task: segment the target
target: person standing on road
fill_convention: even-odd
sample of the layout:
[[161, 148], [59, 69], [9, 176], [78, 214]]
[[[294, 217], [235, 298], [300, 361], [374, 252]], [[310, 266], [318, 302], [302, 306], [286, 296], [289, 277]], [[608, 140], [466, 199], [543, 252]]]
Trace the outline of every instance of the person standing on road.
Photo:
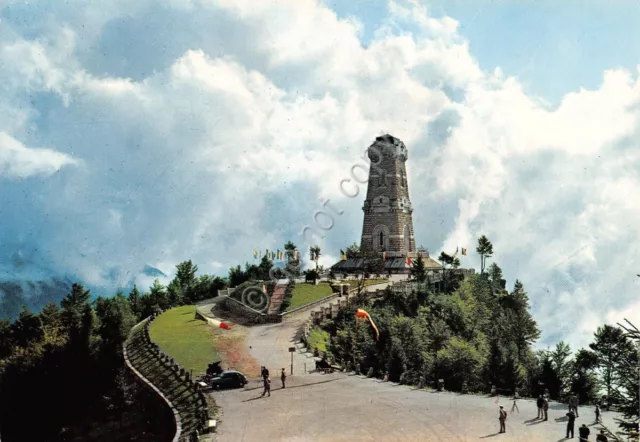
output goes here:
[[601, 423], [602, 421], [600, 415], [600, 409], [599, 404], [596, 404], [595, 409], [595, 423]]
[[500, 406], [499, 418], [500, 424], [500, 433], [505, 433], [506, 431], [505, 422], [507, 418], [507, 414], [506, 410], [504, 410], [503, 406]]
[[568, 417], [566, 433], [566, 438], [574, 438], [574, 430], [575, 420], [576, 416], [572, 409], [565, 415]]
[[546, 421], [548, 420], [548, 416], [549, 402], [548, 398], [545, 395], [543, 398], [543, 405], [544, 419], [542, 420]]
[[596, 438], [596, 442], [608, 442], [608, 439], [606, 435], [605, 434], [604, 430], [600, 430], [600, 434], [598, 434]]
[[588, 441], [588, 438], [590, 433], [590, 429], [584, 424], [579, 428], [579, 441], [582, 442]]
[[280, 376], [282, 384], [282, 388], [284, 389], [285, 388], [285, 384], [286, 378], [285, 368], [282, 368], [281, 372], [281, 376]]
[[514, 395], [512, 409], [511, 407], [511, 412], [512, 414], [514, 410], [517, 410], [519, 414], [519, 409], [516, 402], [519, 398], [519, 395], [517, 390], [516, 390]]
[[574, 411], [577, 418], [578, 417], [579, 419], [578, 404], [578, 397], [574, 394], [570, 396], [569, 403], [569, 411]]
[[264, 390], [262, 394], [262, 398], [263, 397], [268, 393], [269, 398], [270, 396], [270, 386], [271, 382], [269, 378], [265, 376], [264, 381]]
[[537, 417], [538, 419], [542, 419], [543, 417], [543, 396], [541, 395], [540, 394], [537, 400], [538, 415]]

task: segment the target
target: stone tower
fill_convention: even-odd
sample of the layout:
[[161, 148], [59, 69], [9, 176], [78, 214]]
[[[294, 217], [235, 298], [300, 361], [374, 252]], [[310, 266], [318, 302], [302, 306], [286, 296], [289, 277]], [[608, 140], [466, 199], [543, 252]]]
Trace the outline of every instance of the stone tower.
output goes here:
[[386, 252], [389, 257], [405, 256], [410, 252], [415, 252], [415, 245], [411, 203], [409, 195], [406, 169], [407, 149], [402, 141], [388, 134], [376, 138], [375, 142], [368, 148], [368, 155], [371, 162], [367, 193], [363, 208], [364, 218], [360, 250]]

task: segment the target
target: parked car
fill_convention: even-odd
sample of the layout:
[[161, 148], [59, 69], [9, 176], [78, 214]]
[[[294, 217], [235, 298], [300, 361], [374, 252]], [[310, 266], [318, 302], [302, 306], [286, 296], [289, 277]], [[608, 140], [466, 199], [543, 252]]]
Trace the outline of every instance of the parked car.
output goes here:
[[239, 372], [234, 370], [229, 370], [223, 372], [218, 376], [213, 377], [210, 382], [211, 387], [216, 389], [227, 388], [243, 388], [248, 382], [245, 376]]

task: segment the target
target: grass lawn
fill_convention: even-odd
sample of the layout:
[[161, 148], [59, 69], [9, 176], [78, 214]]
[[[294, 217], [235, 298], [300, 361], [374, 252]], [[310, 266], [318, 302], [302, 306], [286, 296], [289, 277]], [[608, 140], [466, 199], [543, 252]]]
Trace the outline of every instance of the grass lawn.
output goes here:
[[[291, 303], [287, 310], [288, 311], [330, 295], [333, 294], [329, 283], [319, 283], [317, 286], [309, 283], [296, 283], [291, 300]], [[383, 283], [389, 281], [386, 279], [370, 279], [365, 281], [365, 286]], [[353, 280], [342, 282], [339, 284], [349, 283], [351, 289], [357, 288], [357, 281]]]
[[[365, 280], [365, 286], [379, 284], [388, 282], [388, 279], [369, 279]], [[355, 289], [358, 285], [358, 281], [354, 280], [348, 280], [341, 283], [348, 283], [351, 287], [351, 289]]]
[[193, 370], [194, 374], [204, 372], [208, 364], [219, 359], [214, 342], [214, 334], [212, 329], [209, 325], [202, 321], [194, 319], [195, 311], [195, 306], [181, 306], [164, 312], [151, 323], [149, 332], [151, 340], [159, 345], [162, 350], [173, 358], [183, 368], [187, 370]]
[[317, 285], [306, 283], [296, 283], [291, 299], [291, 303], [287, 309], [288, 311], [309, 303], [332, 294], [330, 284], [326, 283], [320, 283]]

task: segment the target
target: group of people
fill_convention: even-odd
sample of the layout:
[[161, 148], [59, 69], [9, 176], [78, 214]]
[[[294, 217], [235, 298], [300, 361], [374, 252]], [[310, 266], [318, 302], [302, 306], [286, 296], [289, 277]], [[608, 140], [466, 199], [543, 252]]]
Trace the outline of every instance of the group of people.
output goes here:
[[[569, 412], [566, 414], [567, 418], [566, 438], [574, 438], [575, 419], [579, 417], [578, 410], [578, 399], [576, 395], [572, 395], [569, 399]], [[545, 389], [544, 393], [539, 396], [537, 400], [538, 415], [536, 419], [548, 420], [549, 401], [550, 397], [548, 389]], [[499, 433], [506, 433], [505, 423], [508, 415], [503, 406], [500, 406], [499, 415], [500, 429]], [[578, 430], [580, 441], [588, 441], [590, 430], [585, 423]], [[596, 442], [608, 442], [608, 439], [603, 429], [596, 437]], [[512, 414], [516, 409], [519, 413], [517, 402], [520, 396], [516, 390], [513, 400], [513, 404], [511, 410]], [[596, 404], [595, 413], [595, 423], [601, 423], [600, 410], [599, 404]]]
[[[261, 374], [263, 381], [264, 390], [262, 394], [263, 398], [267, 393], [270, 398], [271, 384], [271, 380], [269, 376], [269, 371], [264, 365], [261, 369]], [[285, 389], [286, 377], [285, 368], [282, 368], [280, 377], [282, 384], [282, 388]]]

